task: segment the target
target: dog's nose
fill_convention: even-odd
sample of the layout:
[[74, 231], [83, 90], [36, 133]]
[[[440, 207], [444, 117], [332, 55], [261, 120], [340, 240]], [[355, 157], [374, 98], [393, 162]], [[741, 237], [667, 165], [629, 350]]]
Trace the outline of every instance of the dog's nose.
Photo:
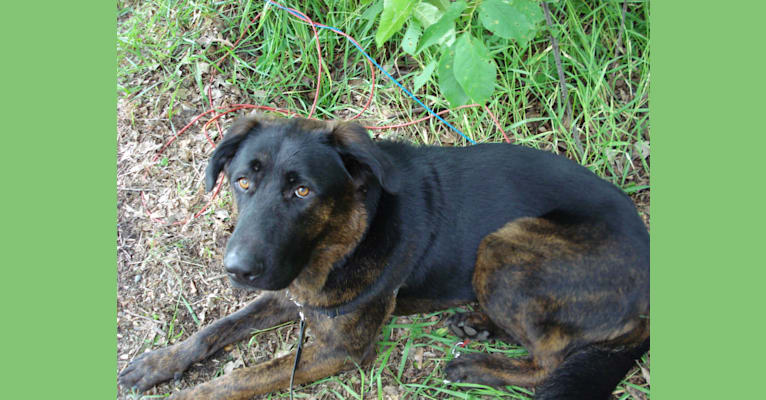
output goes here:
[[226, 254], [223, 261], [225, 268], [230, 277], [242, 282], [252, 282], [263, 272], [262, 264], [254, 262], [250, 257], [244, 256], [241, 252], [233, 251]]

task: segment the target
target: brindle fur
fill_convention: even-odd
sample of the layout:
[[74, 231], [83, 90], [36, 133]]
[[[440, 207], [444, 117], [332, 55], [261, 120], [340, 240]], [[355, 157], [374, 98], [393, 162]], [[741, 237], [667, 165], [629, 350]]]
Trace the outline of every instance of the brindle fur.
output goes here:
[[[447, 367], [448, 379], [499, 386], [504, 385], [537, 386], [549, 377], [569, 355], [592, 344], [614, 350], [639, 346], [649, 338], [649, 298], [634, 298], [628, 295], [635, 291], [635, 286], [648, 288], [648, 277], [642, 270], [641, 254], [624, 239], [607, 233], [607, 229], [599, 226], [558, 224], [540, 218], [520, 218], [485, 238], [480, 244], [473, 283], [481, 307], [497, 325], [522, 344], [530, 353], [529, 358], [512, 360], [495, 355], [477, 354], [458, 358]], [[603, 285], [593, 283], [605, 280]]]
[[[270, 290], [243, 309], [210, 325], [180, 344], [141, 355], [119, 376], [122, 385], [143, 390], [174, 376], [228, 344], [247, 337], [252, 330], [266, 328], [305, 315], [314, 340], [304, 350], [295, 378], [297, 385], [329, 376], [374, 358], [374, 341], [381, 327], [391, 315], [431, 312], [477, 300], [483, 312], [461, 318], [519, 343], [530, 352], [527, 358], [513, 359], [498, 355], [464, 354], [448, 364], [445, 371], [448, 380], [535, 387], [537, 399], [569, 398], [574, 399], [607, 398], [634, 360], [649, 348], [648, 234], [629, 199], [620, 190], [571, 161], [543, 152], [506, 144], [480, 145], [462, 149], [419, 147], [389, 142], [373, 143], [364, 129], [354, 124], [254, 116], [236, 121], [210, 159], [206, 184], [210, 191], [222, 170], [227, 173], [237, 202], [238, 224], [228, 243], [224, 263], [235, 285]], [[175, 399], [243, 399], [287, 387], [294, 357], [289, 355], [236, 371], [171, 396]], [[305, 199], [292, 195], [298, 184], [312, 189]], [[250, 189], [240, 190], [235, 184], [241, 177], [251, 181]]]

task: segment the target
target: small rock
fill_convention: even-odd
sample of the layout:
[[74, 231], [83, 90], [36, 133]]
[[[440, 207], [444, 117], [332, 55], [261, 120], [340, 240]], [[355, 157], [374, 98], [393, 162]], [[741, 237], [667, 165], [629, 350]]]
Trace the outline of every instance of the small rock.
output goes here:
[[386, 394], [385, 399], [389, 400], [393, 400], [401, 398], [400, 397], [399, 391], [397, 387], [390, 385], [388, 385], [383, 387], [383, 392]]
[[452, 324], [448, 326], [451, 332], [456, 336], [460, 337], [464, 337], [465, 335], [462, 329], [456, 325], [454, 324]]
[[200, 74], [207, 74], [209, 71], [210, 65], [209, 63], [201, 62], [197, 62], [197, 67], [199, 71]]
[[414, 364], [417, 369], [422, 369], [423, 365], [423, 361], [424, 351], [423, 347], [417, 347], [415, 350], [413, 357]]
[[391, 385], [388, 385], [383, 387], [383, 392], [389, 395], [396, 395], [398, 394], [398, 390], [395, 386]]
[[241, 358], [236, 360], [227, 362], [224, 366], [223, 371], [224, 369], [224, 374], [228, 374], [235, 369], [244, 366], [244, 363]]
[[475, 336], [477, 333], [477, 331], [473, 328], [469, 326], [464, 326], [463, 329], [466, 334], [471, 337]]

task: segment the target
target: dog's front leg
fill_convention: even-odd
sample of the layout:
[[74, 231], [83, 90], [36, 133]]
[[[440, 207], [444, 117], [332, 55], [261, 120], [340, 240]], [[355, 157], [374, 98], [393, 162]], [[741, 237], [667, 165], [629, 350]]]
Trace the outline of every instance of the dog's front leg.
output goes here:
[[[309, 383], [351, 368], [358, 364], [364, 364], [374, 357], [374, 341], [383, 323], [393, 311], [395, 301], [393, 297], [375, 300], [350, 313], [332, 318], [316, 313], [307, 312], [311, 332], [315, 342], [305, 347], [295, 374], [295, 384]], [[191, 389], [176, 393], [170, 398], [174, 400], [203, 399], [248, 399], [255, 395], [267, 393], [288, 387], [295, 356], [294, 353], [247, 368], [237, 369], [212, 381], [199, 385]]]
[[134, 360], [120, 375], [119, 380], [121, 385], [127, 388], [136, 388], [141, 391], [148, 389], [161, 382], [177, 377], [192, 364], [209, 356], [228, 344], [236, 342], [249, 336], [253, 330], [268, 328], [298, 317], [296, 306], [285, 298], [284, 292], [269, 292], [258, 297], [245, 307], [238, 311], [207, 326], [184, 341], [174, 345], [143, 354]]
[[[294, 360], [294, 353], [246, 368], [237, 369], [225, 375], [213, 380], [174, 394], [170, 399], [177, 400], [208, 399], [249, 399], [255, 395], [267, 393], [288, 387]], [[295, 384], [311, 382], [337, 373], [354, 366], [344, 349], [331, 349], [319, 344], [311, 344], [304, 347], [298, 368], [295, 374]]]

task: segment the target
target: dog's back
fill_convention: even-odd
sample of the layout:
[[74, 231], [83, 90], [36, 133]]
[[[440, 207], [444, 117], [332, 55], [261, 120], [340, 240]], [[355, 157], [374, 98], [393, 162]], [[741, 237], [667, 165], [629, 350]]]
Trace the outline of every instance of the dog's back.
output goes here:
[[[631, 246], [648, 255], [649, 236], [629, 197], [612, 184], [600, 178], [587, 169], [563, 157], [546, 152], [509, 144], [482, 144], [466, 148], [419, 147], [393, 142], [379, 142], [380, 146], [401, 172], [401, 188], [398, 198], [402, 204], [403, 236], [418, 238], [427, 254], [416, 266], [401, 293], [411, 290], [421, 294], [444, 288], [444, 294], [431, 293], [436, 296], [470, 297], [470, 284], [478, 246], [483, 238], [510, 222], [521, 218], [538, 217], [565, 224], [603, 224], [612, 234], [622, 236]], [[635, 265], [648, 273], [648, 257], [643, 265]], [[432, 281], [444, 282], [444, 286], [430, 285]]]

